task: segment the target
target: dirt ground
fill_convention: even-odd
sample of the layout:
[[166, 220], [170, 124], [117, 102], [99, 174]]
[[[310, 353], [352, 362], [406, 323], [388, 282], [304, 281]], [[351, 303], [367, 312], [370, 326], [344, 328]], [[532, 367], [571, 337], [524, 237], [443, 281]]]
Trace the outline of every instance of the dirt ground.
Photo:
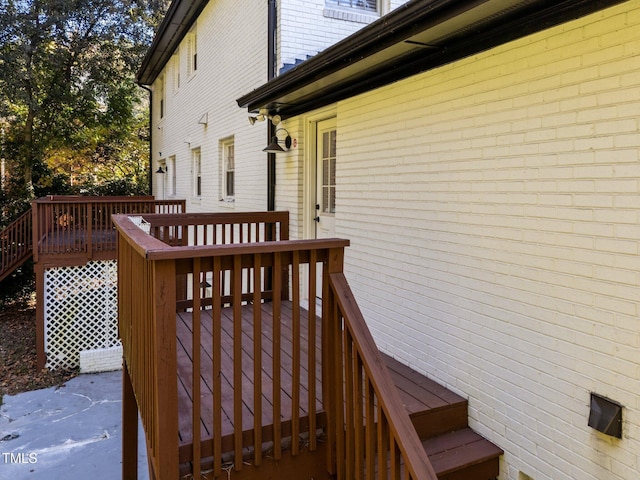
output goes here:
[[12, 395], [22, 392], [59, 385], [77, 375], [77, 371], [61, 371], [51, 372], [46, 369], [38, 371], [37, 366], [35, 301], [23, 301], [5, 305], [0, 312], [0, 404], [3, 395]]

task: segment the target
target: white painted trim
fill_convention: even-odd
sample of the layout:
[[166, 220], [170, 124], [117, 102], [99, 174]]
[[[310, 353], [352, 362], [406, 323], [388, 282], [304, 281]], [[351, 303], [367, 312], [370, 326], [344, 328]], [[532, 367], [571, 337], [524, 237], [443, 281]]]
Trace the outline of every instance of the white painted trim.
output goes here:
[[335, 104], [313, 112], [303, 117], [304, 153], [303, 178], [303, 203], [302, 207], [303, 235], [305, 239], [315, 238], [315, 224], [313, 220], [315, 216], [316, 169], [316, 129], [317, 123], [337, 116], [337, 110]]

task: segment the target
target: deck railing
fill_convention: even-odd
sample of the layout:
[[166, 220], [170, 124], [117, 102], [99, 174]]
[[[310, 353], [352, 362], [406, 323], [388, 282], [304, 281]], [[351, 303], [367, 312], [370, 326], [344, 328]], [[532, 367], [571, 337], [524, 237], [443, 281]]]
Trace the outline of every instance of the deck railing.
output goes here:
[[329, 409], [329, 441], [336, 447], [328, 451], [336, 453], [332, 463], [336, 465], [338, 479], [390, 479], [437, 480], [436, 475], [385, 366], [345, 277], [342, 272], [331, 272], [329, 276], [330, 291], [328, 300], [329, 322], [327, 345], [330, 361], [328, 374], [332, 379], [329, 403], [343, 407]]
[[[310, 263], [310, 275], [315, 275], [316, 266], [313, 260], [322, 261], [331, 247], [344, 246], [345, 242], [288, 242], [288, 213], [273, 212], [268, 214], [196, 215], [173, 215], [169, 222], [157, 215], [142, 215], [152, 235], [148, 235], [126, 216], [114, 216], [118, 231], [118, 258], [119, 328], [124, 350], [125, 366], [131, 381], [146, 434], [151, 464], [158, 478], [177, 478], [178, 464], [191, 463], [194, 477], [199, 479], [202, 458], [213, 457], [213, 468], [218, 476], [221, 471], [223, 442], [229, 441], [222, 436], [221, 376], [209, 372], [220, 372], [227, 359], [221, 357], [221, 313], [224, 304], [233, 318], [235, 337], [233, 341], [233, 382], [236, 388], [225, 388], [225, 395], [233, 395], [233, 432], [232, 444], [234, 468], [241, 471], [243, 464], [243, 448], [254, 448], [254, 463], [260, 464], [263, 441], [273, 441], [275, 456], [280, 456], [283, 434], [280, 422], [283, 395], [287, 395], [290, 385], [282, 386], [282, 346], [286, 341], [280, 333], [280, 311], [284, 287], [288, 298], [288, 268], [298, 272], [304, 262]], [[262, 375], [261, 353], [254, 355], [255, 365], [246, 365], [249, 358], [241, 353], [247, 348], [262, 352], [262, 305], [264, 299], [272, 299], [275, 321], [266, 327], [274, 331], [272, 357], [273, 411], [265, 415], [273, 419], [273, 431], [263, 431], [262, 382], [254, 382], [256, 388], [247, 392], [242, 387], [243, 375]], [[176, 327], [176, 311], [190, 310], [192, 367], [187, 380], [191, 402], [187, 405], [178, 401]], [[242, 334], [242, 305], [253, 305], [254, 343], [251, 348]], [[249, 446], [243, 434], [244, 404], [250, 404], [255, 413], [254, 434]], [[190, 411], [191, 422], [180, 429], [192, 439], [191, 444], [179, 449], [178, 434], [179, 409]], [[213, 341], [210, 360], [200, 351], [201, 334], [208, 318]], [[212, 378], [213, 405], [201, 403], [201, 378]], [[211, 425], [205, 425], [213, 435], [203, 435], [204, 408], [213, 411]], [[299, 302], [292, 302], [298, 304], [292, 310], [298, 321], [301, 316]], [[299, 282], [293, 282], [293, 296], [299, 296]], [[311, 390], [315, 390], [316, 380], [313, 372], [309, 381]], [[303, 382], [297, 379], [292, 382], [300, 389]], [[310, 321], [315, 323], [315, 312], [313, 307]], [[300, 413], [295, 400], [291, 409]], [[293, 430], [299, 429], [299, 422], [293, 421]], [[210, 316], [203, 315], [206, 307], [210, 307]]]
[[30, 256], [32, 251], [32, 216], [30, 210], [22, 215], [6, 227], [0, 231], [0, 282], [7, 276]]
[[[326, 471], [341, 480], [356, 478], [387, 478], [387, 461], [392, 461], [391, 478], [396, 479], [402, 463], [407, 479], [432, 480], [436, 478], [400, 401], [342, 274], [344, 250], [349, 241], [339, 239], [287, 241], [288, 215], [276, 212], [230, 215], [182, 215], [162, 218], [156, 215], [141, 215], [151, 236], [127, 216], [113, 217], [118, 231], [118, 277], [119, 329], [124, 351], [123, 478], [136, 471], [137, 419], [130, 411], [138, 409], [145, 430], [150, 464], [156, 479], [177, 478], [182, 465], [188, 465], [193, 479], [210, 472], [216, 478], [223, 475], [223, 461], [230, 461], [235, 472], [242, 470], [246, 460], [256, 467], [263, 463], [263, 446], [270, 442], [269, 456], [278, 461], [284, 453], [296, 457], [303, 448], [297, 440], [304, 437], [304, 449], [318, 450], [317, 430], [327, 428], [328, 444], [321, 449], [327, 456]], [[224, 418], [233, 425], [231, 434], [221, 430]], [[231, 332], [223, 330], [222, 324], [231, 320]], [[232, 409], [222, 412], [224, 402], [232, 403]]]
[[150, 196], [91, 197], [71, 196], [48, 196], [32, 201], [33, 229], [34, 261], [39, 261], [41, 257], [49, 259], [61, 255], [71, 258], [78, 257], [85, 261], [93, 259], [115, 258], [116, 242], [115, 228], [111, 220], [111, 214], [131, 214], [154, 213], [158, 211], [169, 213], [184, 213], [185, 200], [155, 200]]

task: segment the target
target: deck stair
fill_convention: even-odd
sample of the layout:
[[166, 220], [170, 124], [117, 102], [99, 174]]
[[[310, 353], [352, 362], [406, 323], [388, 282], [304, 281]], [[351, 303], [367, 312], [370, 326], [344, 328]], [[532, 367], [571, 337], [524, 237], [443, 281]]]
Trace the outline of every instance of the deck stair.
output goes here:
[[19, 267], [32, 257], [32, 212], [30, 209], [0, 231], [0, 282], [8, 277]]
[[421, 440], [439, 480], [487, 480], [497, 478], [499, 469], [499, 457], [504, 453], [501, 449], [472, 430], [468, 426], [468, 401], [387, 355], [381, 354]]

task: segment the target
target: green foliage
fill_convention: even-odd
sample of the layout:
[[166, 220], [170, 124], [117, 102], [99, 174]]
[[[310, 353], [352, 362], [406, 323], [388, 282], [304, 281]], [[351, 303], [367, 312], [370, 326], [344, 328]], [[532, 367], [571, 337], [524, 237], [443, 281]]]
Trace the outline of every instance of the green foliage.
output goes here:
[[[0, 157], [4, 173], [0, 188], [0, 227], [4, 226], [29, 209], [31, 199], [51, 194], [124, 195], [146, 193], [148, 182], [148, 125], [146, 95], [135, 83], [135, 73], [169, 2], [164, 0], [0, 0]], [[0, 285], [0, 302], [23, 295], [33, 289], [31, 266], [24, 265]]]
[[[166, 0], [5, 0], [0, 3], [0, 123], [1, 156], [11, 165], [9, 171], [16, 186], [10, 194], [24, 195], [28, 199], [60, 186], [64, 190], [79, 190], [83, 183], [95, 184], [116, 178], [126, 178], [145, 185], [147, 180], [148, 146], [146, 135], [147, 111], [144, 92], [135, 85], [135, 72], [152, 39], [153, 31], [167, 4]], [[59, 184], [66, 179], [67, 187]]]
[[82, 189], [81, 195], [102, 196], [120, 196], [143, 195], [147, 195], [147, 190], [145, 186], [126, 178], [119, 178], [109, 180], [93, 185], [89, 185]]

